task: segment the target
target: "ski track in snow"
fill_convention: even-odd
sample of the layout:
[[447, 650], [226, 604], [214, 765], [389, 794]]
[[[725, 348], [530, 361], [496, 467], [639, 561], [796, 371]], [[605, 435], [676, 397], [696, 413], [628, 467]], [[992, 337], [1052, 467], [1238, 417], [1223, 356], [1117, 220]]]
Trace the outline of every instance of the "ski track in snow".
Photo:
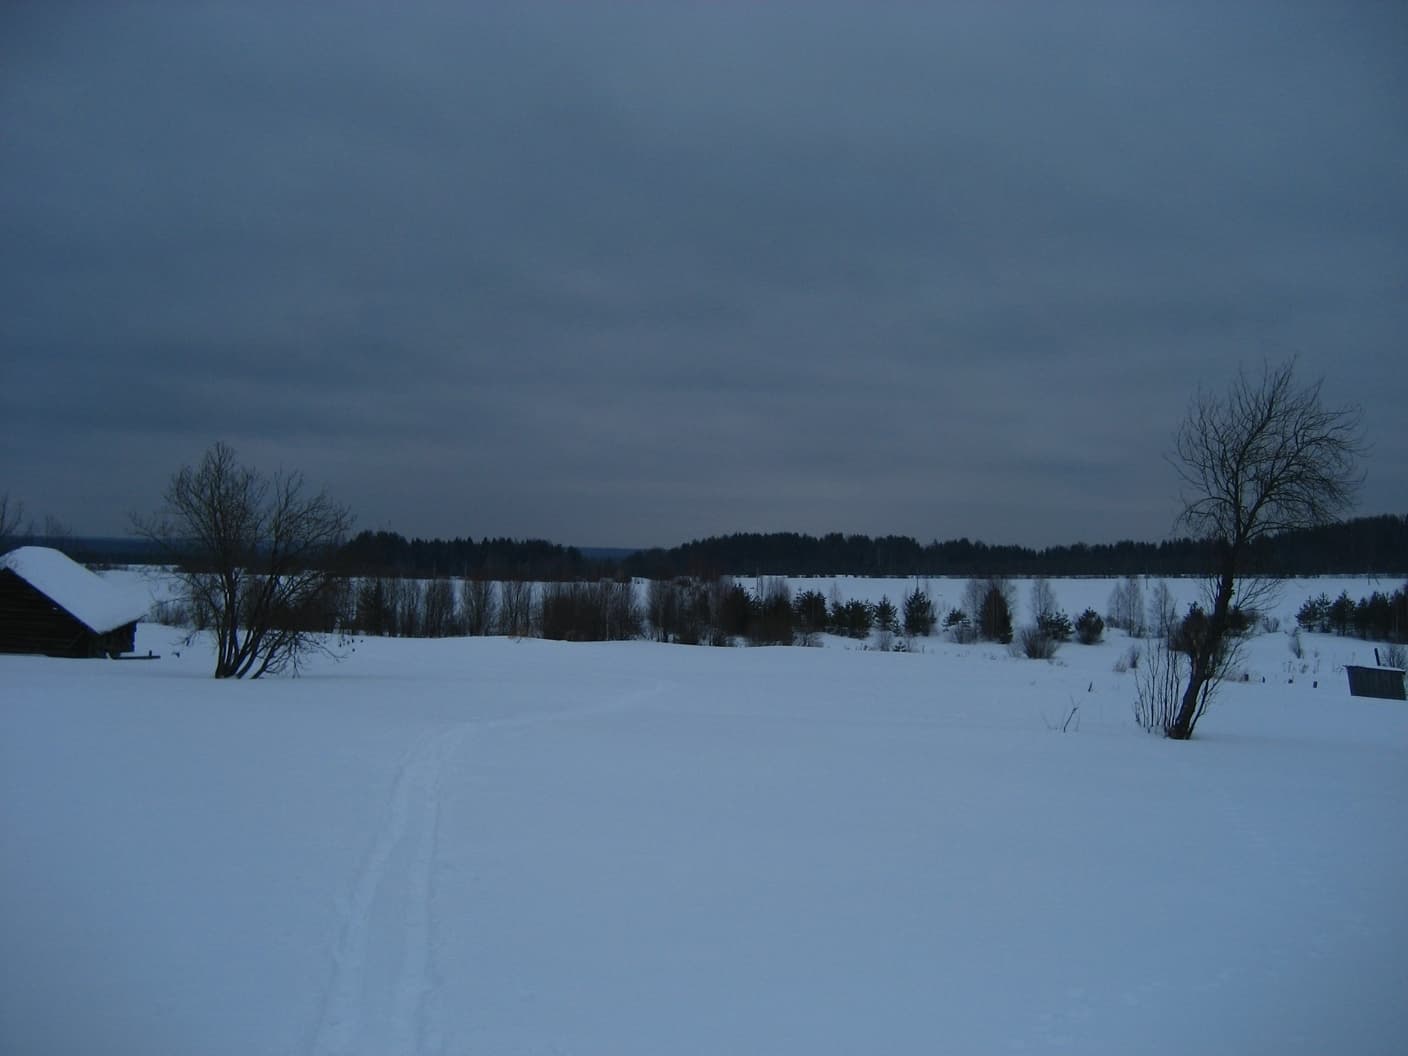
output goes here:
[[[333, 980], [326, 997], [319, 1028], [311, 1052], [315, 1056], [344, 1056], [361, 1051], [364, 1032], [381, 1025], [391, 1052], [420, 1052], [421, 1007], [430, 982], [429, 900], [438, 824], [439, 785], [442, 769], [467, 731], [462, 727], [423, 736], [400, 762], [386, 814], [355, 883], [336, 952]], [[401, 967], [389, 1006], [366, 975], [373, 930], [373, 915], [384, 889], [392, 899], [395, 875], [403, 870], [406, 892], [398, 919], [403, 923]], [[375, 1017], [384, 1017], [382, 1024], [362, 1022]]]
[[[334, 958], [333, 978], [326, 993], [310, 1056], [396, 1056], [444, 1051], [444, 1028], [435, 1012], [433, 885], [440, 825], [442, 775], [468, 734], [602, 716], [631, 709], [644, 699], [662, 695], [667, 687], [662, 683], [605, 705], [467, 722], [427, 733], [415, 742], [399, 762], [385, 814], [352, 888]], [[376, 912], [387, 905], [399, 930], [401, 962], [389, 995], [369, 968], [369, 956], [380, 957], [384, 951], [373, 949]]]

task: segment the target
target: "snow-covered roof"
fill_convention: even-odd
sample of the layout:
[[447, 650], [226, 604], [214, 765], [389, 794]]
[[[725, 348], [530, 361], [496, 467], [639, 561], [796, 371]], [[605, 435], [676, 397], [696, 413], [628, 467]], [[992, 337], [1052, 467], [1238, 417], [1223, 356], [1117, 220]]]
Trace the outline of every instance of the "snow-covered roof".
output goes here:
[[59, 551], [47, 547], [25, 546], [0, 556], [0, 567], [9, 569], [96, 633], [102, 634], [142, 618], [148, 607], [145, 601], [121, 589], [75, 562]]

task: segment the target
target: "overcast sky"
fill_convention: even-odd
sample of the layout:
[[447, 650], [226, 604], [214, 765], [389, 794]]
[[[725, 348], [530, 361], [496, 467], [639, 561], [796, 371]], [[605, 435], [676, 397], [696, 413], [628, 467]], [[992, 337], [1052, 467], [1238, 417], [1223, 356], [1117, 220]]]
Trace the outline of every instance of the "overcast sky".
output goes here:
[[1295, 354], [1330, 402], [1361, 401], [1372, 448], [1359, 513], [1408, 511], [1408, 7], [1398, 2], [733, 3], [169, 2], [18, 2], [0, 5], [0, 490], [83, 534], [125, 533], [129, 512], [154, 510], [169, 474], [221, 439], [261, 469], [296, 468], [354, 509], [360, 526], [417, 535], [536, 536], [579, 545], [662, 545], [738, 530], [851, 531], [1031, 544], [1166, 537], [1177, 508], [1177, 480], [1161, 456], [1199, 383], [1220, 390], [1237, 369]]

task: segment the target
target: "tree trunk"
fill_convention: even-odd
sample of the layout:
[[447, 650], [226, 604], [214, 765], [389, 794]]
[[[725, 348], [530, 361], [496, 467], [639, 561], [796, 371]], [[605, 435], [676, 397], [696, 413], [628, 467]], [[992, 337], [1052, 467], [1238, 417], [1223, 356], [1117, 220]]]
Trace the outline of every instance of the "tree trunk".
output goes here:
[[1184, 740], [1190, 739], [1200, 714], [1200, 700], [1208, 683], [1216, 678], [1229, 622], [1229, 616], [1235, 583], [1235, 554], [1229, 554], [1224, 559], [1223, 569], [1219, 577], [1213, 610], [1208, 620], [1205, 634], [1194, 643], [1191, 659], [1188, 684], [1183, 694], [1178, 714], [1173, 725], [1167, 732], [1169, 739]]
[[1197, 717], [1198, 699], [1208, 680], [1207, 676], [1200, 673], [1198, 669], [1199, 657], [1195, 656], [1193, 662], [1188, 684], [1183, 694], [1178, 714], [1174, 724], [1167, 732], [1169, 739], [1186, 740], [1191, 738]]

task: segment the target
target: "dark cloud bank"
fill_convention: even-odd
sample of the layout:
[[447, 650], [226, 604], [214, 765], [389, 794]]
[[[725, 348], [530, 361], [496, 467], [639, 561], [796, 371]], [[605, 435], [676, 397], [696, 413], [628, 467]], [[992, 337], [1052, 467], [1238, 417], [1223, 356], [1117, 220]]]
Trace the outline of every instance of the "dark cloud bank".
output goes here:
[[728, 530], [856, 531], [1033, 544], [1165, 535], [1176, 507], [1176, 482], [1161, 456], [1196, 386], [1222, 387], [1239, 366], [1296, 353], [1333, 402], [1361, 400], [1373, 445], [1361, 511], [1402, 511], [1408, 490], [1408, 373], [1403, 366], [1408, 303], [1408, 15], [1402, 5], [1276, 4], [385, 4], [174, 3], [14, 4], [0, 14], [0, 408], [6, 427], [1, 488], [86, 533], [122, 532], [127, 512], [151, 508], [168, 473], [221, 438], [261, 467], [296, 466], [355, 508], [361, 525], [424, 535], [535, 535], [583, 545], [661, 545]]

